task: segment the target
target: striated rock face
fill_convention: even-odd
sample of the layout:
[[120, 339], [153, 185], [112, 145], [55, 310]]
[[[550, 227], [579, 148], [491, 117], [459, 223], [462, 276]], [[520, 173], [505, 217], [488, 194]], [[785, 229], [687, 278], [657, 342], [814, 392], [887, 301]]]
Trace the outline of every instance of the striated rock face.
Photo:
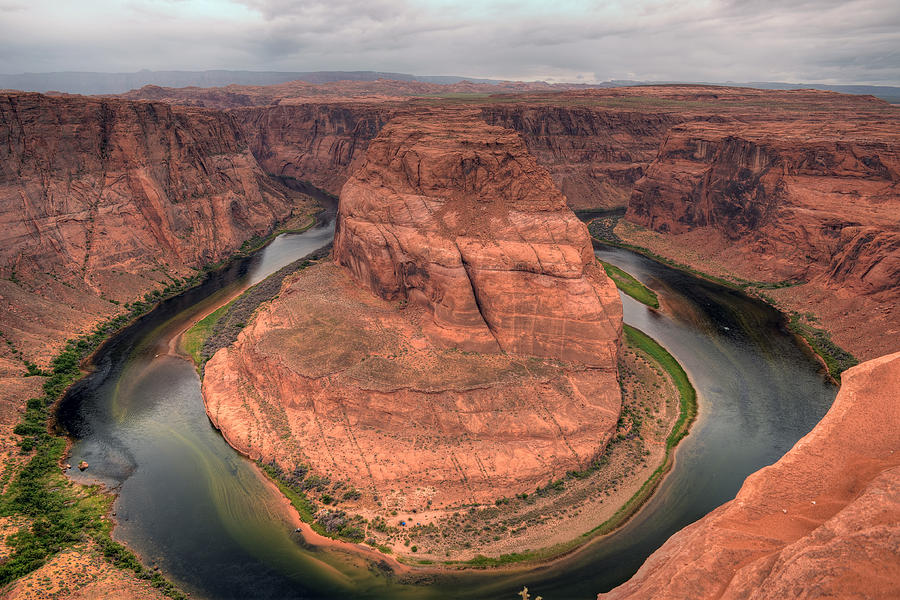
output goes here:
[[268, 173], [307, 181], [336, 195], [365, 152], [371, 139], [375, 137], [386, 122], [396, 114], [396, 109], [384, 105], [339, 104], [298, 104], [242, 109], [231, 112], [246, 132], [251, 149], [259, 162]]
[[380, 299], [358, 285], [343, 268], [332, 263], [315, 266], [286, 281], [277, 299], [261, 307], [233, 345], [219, 350], [204, 367], [203, 394], [208, 415], [232, 446], [253, 459], [277, 462], [289, 472], [304, 464], [316, 475], [345, 483], [363, 493], [359, 506], [382, 514], [392, 509], [446, 510], [464, 503], [487, 503], [534, 489], [572, 469], [582, 468], [605, 447], [615, 431], [622, 401], [613, 364], [608, 370], [513, 355], [472, 353], [437, 347], [423, 330], [424, 311]]
[[484, 124], [475, 114], [459, 111], [440, 111], [396, 117], [370, 145], [365, 162], [342, 189], [334, 251], [335, 261], [348, 267], [356, 278], [383, 299], [405, 301], [427, 308], [431, 317], [425, 327], [432, 339], [449, 347], [481, 352], [499, 351], [571, 361], [614, 370], [621, 331], [621, 309], [616, 288], [597, 265], [586, 228], [575, 216], [544, 170], [528, 154], [520, 137], [514, 131]]
[[736, 498], [673, 536], [651, 556], [631, 580], [599, 598], [607, 600], [631, 598], [677, 599], [688, 598], [900, 598], [900, 580], [897, 575], [900, 558], [900, 429], [900, 352], [867, 362], [845, 372], [836, 402], [820, 423], [778, 462], [748, 477]]
[[317, 475], [345, 481], [363, 492], [362, 507], [380, 513], [393, 508], [439, 511], [530, 491], [569, 470], [580, 468], [602, 451], [615, 430], [622, 402], [616, 374], [623, 313], [615, 286], [596, 265], [586, 228], [571, 212], [545, 170], [534, 163], [516, 132], [485, 124], [474, 111], [432, 111], [395, 117], [371, 143], [364, 162], [342, 190], [334, 254], [337, 264], [317, 265], [286, 282], [278, 298], [260, 309], [232, 346], [221, 349], [206, 365], [203, 386], [207, 413], [233, 446], [255, 459], [274, 460], [289, 470], [306, 463]]
[[84, 325], [120, 310], [110, 300], [124, 303], [189, 272], [189, 268], [224, 258], [253, 235], [268, 233], [275, 223], [308, 204], [308, 200], [275, 182], [260, 169], [234, 119], [221, 113], [150, 103], [13, 93], [0, 96], [0, 209], [0, 271], [5, 279], [0, 285], [0, 317], [4, 331], [23, 346], [49, 352], [48, 342], [79, 331]]
[[674, 127], [630, 199], [627, 219], [660, 232], [679, 234], [698, 228], [710, 228], [714, 234], [724, 236], [747, 262], [762, 264], [777, 277], [814, 280], [868, 294], [890, 291], [897, 298], [900, 290], [900, 121], [895, 119], [879, 123], [760, 122], [753, 125], [693, 123]]
[[482, 116], [488, 123], [513, 129], [521, 134], [531, 154], [547, 169], [573, 209], [622, 207], [626, 205], [634, 184], [643, 174], [645, 168], [654, 158], [667, 130], [674, 124], [682, 122], [686, 117], [670, 113], [608, 110], [581, 106], [538, 106], [500, 104], [482, 107]]

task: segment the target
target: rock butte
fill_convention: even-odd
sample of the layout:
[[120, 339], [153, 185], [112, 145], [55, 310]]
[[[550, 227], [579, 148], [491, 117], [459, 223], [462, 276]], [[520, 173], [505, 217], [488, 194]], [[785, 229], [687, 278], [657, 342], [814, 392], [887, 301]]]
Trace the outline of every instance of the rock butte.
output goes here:
[[900, 352], [863, 363], [845, 372], [838, 396], [823, 420], [776, 463], [747, 477], [736, 498], [671, 537], [661, 548], [654, 552], [631, 580], [599, 598], [605, 600], [649, 598], [659, 599], [782, 598], [900, 598], [900, 428]]
[[595, 260], [589, 235], [544, 170], [529, 156], [519, 135], [511, 130], [485, 124], [476, 113], [444, 110], [395, 118], [370, 145], [364, 165], [343, 186], [334, 247], [335, 260], [348, 268], [356, 279], [385, 300], [402, 300], [427, 308], [432, 317], [424, 325], [429, 336], [443, 345], [477, 352], [504, 352], [578, 362], [615, 371], [621, 334], [621, 312], [617, 291]]
[[439, 508], [471, 502], [481, 503], [529, 490], [571, 469], [582, 467], [603, 449], [615, 429], [621, 404], [617, 376], [622, 310], [616, 287], [596, 265], [586, 227], [573, 215], [543, 169], [535, 164], [515, 132], [486, 124], [470, 112], [440, 111], [394, 118], [370, 145], [365, 162], [343, 188], [334, 254], [341, 267], [320, 264], [286, 282], [277, 300], [261, 308], [233, 346], [222, 349], [206, 364], [203, 388], [208, 414], [233, 446], [255, 458], [278, 461], [288, 468], [304, 461], [316, 472], [344, 480], [382, 500], [386, 508]]

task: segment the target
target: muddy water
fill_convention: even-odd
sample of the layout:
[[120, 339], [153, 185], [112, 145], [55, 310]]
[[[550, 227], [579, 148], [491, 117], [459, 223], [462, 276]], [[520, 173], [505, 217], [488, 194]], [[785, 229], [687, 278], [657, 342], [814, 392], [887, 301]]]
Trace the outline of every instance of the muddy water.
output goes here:
[[302, 234], [281, 236], [251, 259], [235, 263], [200, 287], [166, 303], [108, 343], [96, 358], [96, 371], [72, 390], [60, 409], [60, 421], [76, 440], [71, 463], [87, 460], [91, 466], [79, 479], [102, 482], [117, 490], [115, 535], [197, 598], [514, 598], [523, 585], [548, 600], [589, 598], [626, 580], [671, 534], [733, 497], [746, 475], [776, 460], [821, 418], [834, 398], [835, 389], [826, 383], [815, 360], [783, 328], [779, 315], [764, 305], [623, 250], [597, 250], [599, 257], [623, 268], [658, 292], [666, 312], [654, 312], [624, 296], [625, 320], [656, 338], [681, 361], [700, 393], [700, 418], [678, 449], [674, 469], [641, 512], [618, 531], [553, 564], [521, 573], [480, 572], [422, 577], [415, 583], [401, 583], [353, 554], [305, 546], [280, 495], [212, 429], [203, 409], [198, 376], [190, 363], [170, 353], [171, 340], [190, 322], [228, 295], [327, 243], [334, 230], [329, 222]]

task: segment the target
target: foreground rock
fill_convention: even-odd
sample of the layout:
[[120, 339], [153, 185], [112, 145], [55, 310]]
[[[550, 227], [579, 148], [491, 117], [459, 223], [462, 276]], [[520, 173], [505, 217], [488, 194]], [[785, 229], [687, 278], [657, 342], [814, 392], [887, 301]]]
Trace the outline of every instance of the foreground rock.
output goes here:
[[573, 215], [543, 169], [536, 165], [515, 132], [486, 125], [475, 114], [454, 112], [395, 118], [370, 146], [365, 163], [343, 189], [334, 254], [337, 263], [316, 266], [286, 282], [278, 298], [262, 308], [232, 346], [222, 349], [206, 364], [203, 389], [208, 415], [233, 446], [255, 459], [277, 462], [289, 472], [303, 463], [316, 475], [346, 482], [364, 493], [359, 506], [370, 510], [442, 508], [477, 503], [532, 490], [571, 469], [581, 468], [603, 449], [616, 428], [621, 402], [617, 377], [622, 311], [616, 288], [596, 266], [586, 228]]
[[778, 462], [751, 475], [733, 500], [673, 536], [651, 556], [631, 580], [599, 598], [607, 600], [631, 598], [679, 599], [686, 598], [894, 598], [900, 596], [900, 449], [900, 352], [867, 362], [845, 372], [836, 402], [820, 423]]

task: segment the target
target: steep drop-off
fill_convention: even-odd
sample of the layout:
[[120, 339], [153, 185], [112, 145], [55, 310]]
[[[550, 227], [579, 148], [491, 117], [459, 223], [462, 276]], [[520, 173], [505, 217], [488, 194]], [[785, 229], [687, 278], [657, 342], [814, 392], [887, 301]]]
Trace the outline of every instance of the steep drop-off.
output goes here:
[[626, 205], [635, 181], [642, 177], [647, 164], [652, 161], [668, 129], [686, 118], [676, 114], [631, 111], [617, 111], [584, 106], [554, 106], [502, 105], [483, 106], [482, 115], [488, 123], [514, 129], [522, 135], [531, 154], [547, 169], [573, 209], [614, 208]]
[[271, 107], [257, 107], [231, 111], [248, 136], [251, 149], [260, 164], [268, 173], [307, 181], [336, 195], [365, 152], [369, 143], [398, 110], [388, 105], [371, 104], [311, 104], [289, 104]]
[[705, 226], [743, 247], [748, 261], [760, 263], [778, 277], [809, 280], [818, 278], [868, 294], [899, 288], [900, 281], [900, 125], [884, 123], [877, 127], [846, 124], [838, 131], [813, 123], [774, 124], [761, 123], [748, 126], [700, 124], [693, 123], [674, 127], [630, 199], [627, 219], [658, 231], [677, 234]]
[[846, 372], [834, 405], [819, 424], [774, 465], [766, 467], [748, 477], [736, 498], [672, 537], [652, 555], [630, 581], [599, 598], [603, 600], [629, 599], [820, 598], [897, 598], [900, 591], [900, 441], [900, 352], [861, 364]]
[[587, 462], [600, 453], [615, 430], [621, 403], [617, 374], [623, 311], [614, 285], [596, 265], [586, 229], [569, 210], [544, 169], [535, 163], [514, 131], [486, 125], [474, 112], [442, 111], [395, 118], [370, 145], [364, 163], [343, 188], [334, 254], [337, 263], [315, 266], [286, 282], [278, 298], [262, 308], [232, 346], [222, 349], [206, 364], [203, 389], [208, 414], [232, 445], [254, 458], [277, 462], [289, 472], [304, 463], [317, 475], [344, 481], [363, 492], [359, 507], [376, 513], [394, 508], [428, 510], [484, 502], [526, 491]]
[[224, 258], [252, 236], [269, 233], [276, 222], [307, 209], [312, 202], [273, 180], [260, 169], [234, 119], [222, 113], [150, 103], [13, 93], [0, 96], [0, 180], [0, 261], [2, 305], [0, 327], [5, 335], [32, 358], [46, 358], [60, 339], [79, 332], [97, 319], [118, 312], [120, 305], [189, 273], [192, 268]]

